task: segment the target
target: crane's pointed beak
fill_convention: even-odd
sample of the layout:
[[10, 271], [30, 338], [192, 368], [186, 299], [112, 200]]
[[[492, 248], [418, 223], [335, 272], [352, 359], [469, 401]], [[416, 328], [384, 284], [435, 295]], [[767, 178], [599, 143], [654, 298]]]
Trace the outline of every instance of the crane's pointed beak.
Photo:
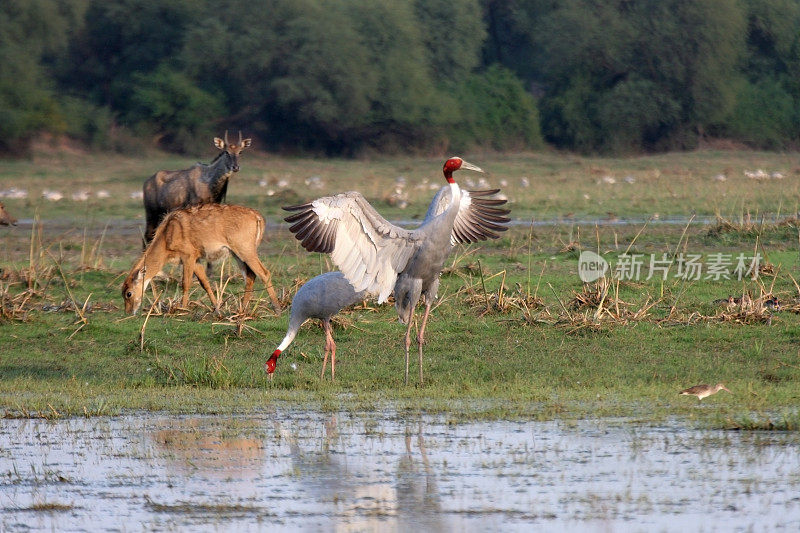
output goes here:
[[482, 173], [485, 173], [485, 171], [479, 167], [466, 161], [462, 160], [462, 164], [460, 168], [461, 170], [465, 169], [474, 171]]

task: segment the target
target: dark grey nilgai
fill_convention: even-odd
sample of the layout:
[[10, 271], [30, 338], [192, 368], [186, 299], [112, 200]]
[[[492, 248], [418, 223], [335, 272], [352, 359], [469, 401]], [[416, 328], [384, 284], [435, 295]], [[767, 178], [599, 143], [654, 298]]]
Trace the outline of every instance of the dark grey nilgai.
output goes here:
[[307, 320], [312, 318], [321, 319], [326, 339], [325, 350], [321, 378], [323, 377], [329, 354], [331, 358], [331, 378], [335, 380], [335, 362], [336, 346], [332, 335], [331, 318], [342, 309], [364, 300], [367, 296], [366, 291], [356, 292], [341, 272], [328, 272], [315, 277], [304, 284], [298, 291], [292, 301], [289, 326], [285, 337], [266, 362], [266, 370], [271, 378], [276, 368], [278, 356], [291, 344], [303, 323]]
[[242, 150], [251, 144], [251, 138], [243, 139], [239, 131], [239, 143], [229, 143], [226, 130], [224, 139], [214, 138], [214, 145], [222, 151], [209, 165], [199, 163], [187, 169], [171, 171], [162, 170], [147, 179], [143, 186], [143, 200], [146, 216], [145, 243], [150, 243], [158, 225], [167, 213], [176, 209], [207, 203], [222, 203], [225, 198], [229, 180], [232, 174], [239, 171], [239, 156]]
[[422, 348], [426, 323], [438, 290], [440, 272], [455, 243], [465, 243], [499, 237], [494, 231], [505, 231], [509, 211], [495, 207], [507, 203], [504, 199], [484, 198], [496, 194], [498, 190], [469, 192], [460, 190], [453, 177], [454, 170], [465, 169], [484, 172], [456, 156], [445, 161], [442, 172], [449, 185], [437, 193], [421, 226], [413, 231], [389, 223], [356, 191], [316, 199], [310, 203], [283, 208], [296, 213], [284, 219], [292, 224], [290, 230], [307, 250], [331, 254], [332, 260], [357, 292], [362, 291], [378, 296], [378, 303], [384, 302], [393, 291], [400, 321], [406, 323], [405, 350], [406, 362], [405, 381], [408, 382], [410, 337], [414, 310], [421, 296], [425, 295], [425, 311], [417, 337], [419, 348], [419, 377], [422, 384]]

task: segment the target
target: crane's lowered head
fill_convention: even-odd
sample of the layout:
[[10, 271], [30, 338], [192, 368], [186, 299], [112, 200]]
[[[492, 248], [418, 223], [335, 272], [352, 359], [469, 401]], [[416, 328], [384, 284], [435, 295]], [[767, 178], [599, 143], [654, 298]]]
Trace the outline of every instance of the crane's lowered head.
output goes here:
[[479, 167], [465, 161], [459, 157], [451, 157], [444, 163], [443, 172], [446, 179], [449, 183], [454, 183], [453, 172], [462, 169], [472, 170], [478, 172], [484, 173], [484, 171]]
[[276, 369], [278, 356], [282, 353], [280, 349], [276, 349], [270, 357], [265, 364], [265, 369], [267, 373], [270, 380], [271, 380]]

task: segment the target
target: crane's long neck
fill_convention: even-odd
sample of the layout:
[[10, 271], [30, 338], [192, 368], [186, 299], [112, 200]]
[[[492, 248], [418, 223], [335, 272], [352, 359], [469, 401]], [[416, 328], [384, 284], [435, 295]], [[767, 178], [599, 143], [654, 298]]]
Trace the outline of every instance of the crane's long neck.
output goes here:
[[445, 170], [444, 175], [446, 179], [450, 186], [451, 197], [449, 207], [448, 205], [448, 210], [453, 208], [460, 203], [460, 188], [453, 177], [453, 170]]
[[278, 358], [285, 349], [291, 344], [297, 333], [297, 328], [290, 327], [286, 335], [279, 345], [274, 351], [267, 361], [266, 366], [267, 364], [268, 373], [272, 374], [275, 370]]
[[296, 330], [290, 330], [276, 349], [277, 353], [282, 353], [291, 343], [295, 337], [297, 332]]

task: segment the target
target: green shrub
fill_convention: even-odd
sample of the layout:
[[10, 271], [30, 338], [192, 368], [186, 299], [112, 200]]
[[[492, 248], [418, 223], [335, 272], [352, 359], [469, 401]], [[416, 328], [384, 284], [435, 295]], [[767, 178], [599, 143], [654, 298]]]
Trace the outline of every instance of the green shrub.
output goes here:
[[123, 116], [126, 122], [140, 131], [153, 133], [156, 137], [156, 141], [161, 147], [182, 152], [193, 149], [204, 139], [212, 134], [211, 126], [223, 113], [224, 107], [216, 97], [199, 88], [185, 75], [163, 65], [153, 72], [144, 74], [135, 74], [130, 92], [130, 104]]
[[484, 72], [473, 74], [464, 82], [460, 83], [458, 93], [459, 109], [458, 122], [450, 128], [452, 145], [457, 149], [472, 145], [487, 146], [499, 150], [512, 150], [538, 148], [543, 145], [539, 121], [538, 109], [533, 96], [526, 92], [521, 82], [510, 70], [498, 65], [493, 65]]
[[741, 140], [755, 147], [767, 149], [787, 148], [793, 145], [797, 147], [800, 133], [800, 117], [795, 100], [776, 78], [760, 80], [754, 83], [743, 81], [739, 88], [737, 101], [734, 109], [726, 122], [725, 134]]

